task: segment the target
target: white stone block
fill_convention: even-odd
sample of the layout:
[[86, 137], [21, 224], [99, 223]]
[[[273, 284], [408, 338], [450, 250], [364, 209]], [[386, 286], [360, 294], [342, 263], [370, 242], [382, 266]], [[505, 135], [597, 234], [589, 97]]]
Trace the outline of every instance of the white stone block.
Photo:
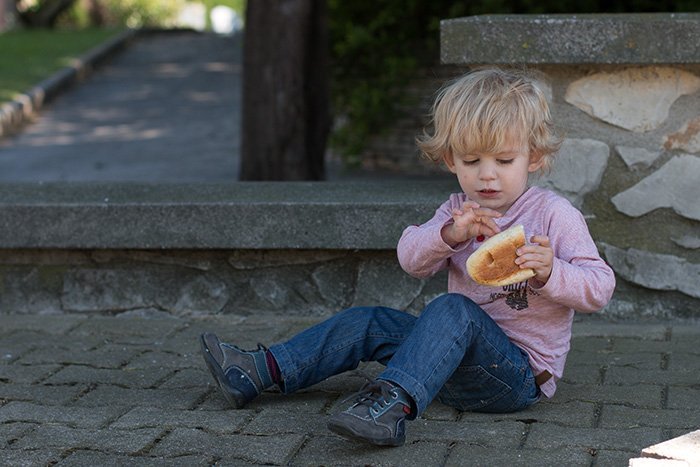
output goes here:
[[616, 149], [628, 167], [632, 169], [647, 168], [660, 156], [661, 152], [659, 151], [650, 151], [644, 148], [633, 147], [617, 146]]
[[653, 253], [632, 248], [626, 250], [602, 242], [603, 250], [607, 261], [616, 273], [625, 279], [633, 283], [656, 290], [676, 290], [696, 298], [700, 298], [700, 264], [689, 262], [685, 259], [678, 256]]
[[551, 173], [532, 180], [536, 185], [550, 188], [568, 199], [573, 205], [580, 207], [586, 194], [591, 192], [598, 188], [609, 159], [610, 150], [607, 144], [600, 141], [589, 139], [565, 139], [559, 152], [556, 156]]
[[652, 458], [674, 460], [684, 462], [690, 467], [696, 467], [700, 466], [700, 430], [698, 430], [676, 438], [651, 446], [642, 450], [642, 456]]
[[622, 128], [637, 132], [643, 132], [655, 129], [667, 118], [670, 107], [680, 96], [697, 92], [700, 88], [700, 77], [686, 71], [672, 68], [651, 66], [639, 68], [628, 68], [615, 72], [600, 72], [577, 80], [570, 84], [565, 95], [566, 101], [592, 116]]
[[692, 155], [680, 155], [672, 158], [658, 170], [632, 187], [612, 197], [612, 201], [618, 210], [629, 216], [638, 217], [659, 208], [671, 208], [678, 214], [690, 219], [700, 220], [700, 167], [700, 158]]

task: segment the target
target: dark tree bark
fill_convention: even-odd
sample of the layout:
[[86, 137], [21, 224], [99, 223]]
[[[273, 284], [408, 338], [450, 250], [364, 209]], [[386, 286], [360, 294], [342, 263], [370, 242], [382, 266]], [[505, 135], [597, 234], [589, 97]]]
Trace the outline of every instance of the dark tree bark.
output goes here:
[[325, 0], [256, 0], [247, 2], [243, 67], [243, 112], [241, 162], [241, 180], [322, 180], [325, 174], [324, 156], [330, 124], [329, 97], [328, 42]]
[[17, 17], [26, 27], [47, 28], [53, 28], [59, 15], [71, 7], [75, 0], [46, 0], [39, 2], [37, 7], [27, 10], [21, 10], [19, 0], [14, 1]]

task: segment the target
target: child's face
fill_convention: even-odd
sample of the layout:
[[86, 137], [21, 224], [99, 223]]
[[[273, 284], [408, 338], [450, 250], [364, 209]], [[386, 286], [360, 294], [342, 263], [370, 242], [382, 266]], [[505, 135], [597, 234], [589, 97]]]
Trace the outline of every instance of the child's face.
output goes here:
[[527, 144], [522, 144], [518, 141], [506, 145], [497, 153], [481, 153], [454, 155], [452, 161], [446, 161], [449, 170], [457, 176], [461, 188], [468, 197], [482, 206], [504, 213], [527, 189], [528, 173], [537, 171], [541, 167], [542, 161], [531, 162]]

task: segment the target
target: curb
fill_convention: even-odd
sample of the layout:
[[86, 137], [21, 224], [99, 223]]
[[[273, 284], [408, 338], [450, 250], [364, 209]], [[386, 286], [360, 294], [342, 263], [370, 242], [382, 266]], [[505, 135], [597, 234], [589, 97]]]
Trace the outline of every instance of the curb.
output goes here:
[[9, 102], [4, 104], [0, 108], [0, 139], [15, 132], [48, 102], [62, 90], [79, 80], [84, 78], [101, 62], [126, 46], [140, 31], [134, 30], [127, 30], [94, 47], [76, 59], [73, 64], [58, 71], [38, 84]]

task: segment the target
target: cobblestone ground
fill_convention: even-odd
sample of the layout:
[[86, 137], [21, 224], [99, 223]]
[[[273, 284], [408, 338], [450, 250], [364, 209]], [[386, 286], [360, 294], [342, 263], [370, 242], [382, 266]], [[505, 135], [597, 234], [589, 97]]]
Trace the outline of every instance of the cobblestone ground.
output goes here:
[[[700, 427], [700, 346], [700, 324], [613, 324], [596, 321], [576, 322], [567, 371], [554, 398], [522, 413], [503, 415], [460, 413], [434, 402], [422, 418], [408, 424], [407, 444], [400, 448], [374, 448], [349, 442], [330, 433], [325, 426], [327, 415], [343, 406], [340, 401], [364, 383], [359, 371], [337, 376], [293, 396], [268, 392], [242, 410], [231, 410], [216, 390], [198, 352], [197, 335], [206, 330], [215, 331], [228, 341], [247, 346], [281, 340], [313, 323], [311, 318], [253, 317], [233, 316], [185, 319], [167, 318], [0, 315], [0, 464], [5, 465], [383, 465], [511, 465], [624, 466], [645, 447], [690, 432]], [[360, 370], [371, 375], [379, 368], [368, 364]]]

